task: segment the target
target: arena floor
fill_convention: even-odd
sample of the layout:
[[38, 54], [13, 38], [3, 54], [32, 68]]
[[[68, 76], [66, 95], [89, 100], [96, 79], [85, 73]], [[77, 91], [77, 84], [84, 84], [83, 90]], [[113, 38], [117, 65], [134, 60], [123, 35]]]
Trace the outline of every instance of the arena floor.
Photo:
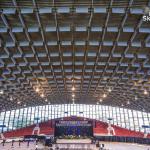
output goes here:
[[[108, 150], [150, 150], [150, 146], [146, 145], [142, 145], [127, 143], [118, 143], [118, 142], [116, 143], [101, 142], [101, 144], [105, 144], [105, 149]], [[0, 144], [0, 150], [35, 150], [36, 146], [35, 143], [31, 143], [30, 142], [29, 147], [28, 147], [26, 142], [23, 143], [22, 142], [20, 148], [18, 144], [19, 143], [14, 143], [14, 146], [11, 146], [11, 143], [6, 143], [5, 146], [2, 146], [2, 144]], [[55, 149], [55, 147], [59, 146], [59, 148], [61, 148], [66, 149], [66, 148], [70, 150], [76, 149], [81, 150], [86, 150], [88, 149], [93, 150], [97, 150], [99, 149], [94, 146], [96, 145], [90, 144], [92, 145], [84, 144], [58, 144], [60, 145], [56, 144], [58, 145], [53, 145], [53, 149]], [[40, 146], [39, 147], [41, 150]]]
[[111, 150], [150, 150], [150, 146], [146, 145], [141, 145], [129, 143], [122, 143], [114, 142], [112, 143], [108, 142], [110, 143], [106, 142], [102, 142], [105, 144], [105, 148]]

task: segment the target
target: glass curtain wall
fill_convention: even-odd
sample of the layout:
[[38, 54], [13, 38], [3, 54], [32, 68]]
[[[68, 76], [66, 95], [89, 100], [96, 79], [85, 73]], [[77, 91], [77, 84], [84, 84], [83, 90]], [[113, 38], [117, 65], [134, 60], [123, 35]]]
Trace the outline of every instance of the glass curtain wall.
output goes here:
[[43, 122], [52, 119], [66, 117], [72, 116], [76, 116], [94, 119], [99, 120], [104, 122], [108, 122], [108, 118], [112, 118], [112, 124], [117, 125], [121, 127], [129, 129], [143, 132], [144, 130], [141, 125], [146, 125], [150, 126], [150, 113], [133, 110], [123, 108], [107, 106], [103, 105], [96, 105], [76, 104], [63, 104], [61, 105], [48, 105], [32, 107], [25, 108], [14, 110], [3, 112], [0, 113], [0, 126], [3, 126], [2, 125], [6, 126], [3, 130], [3, 131], [7, 131], [16, 129], [28, 126], [33, 124], [37, 122], [37, 118], [38, 118], [38, 122]]

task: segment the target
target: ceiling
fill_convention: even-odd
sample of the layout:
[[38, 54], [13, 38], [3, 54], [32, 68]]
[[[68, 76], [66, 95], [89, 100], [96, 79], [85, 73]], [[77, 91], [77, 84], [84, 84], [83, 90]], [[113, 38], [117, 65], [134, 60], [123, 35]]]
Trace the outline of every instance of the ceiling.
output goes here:
[[[0, 111], [13, 109], [30, 106], [41, 105], [49, 103], [53, 104], [72, 103], [73, 98], [75, 103], [93, 104], [100, 103], [106, 105], [117, 106], [150, 112], [150, 22], [143, 22], [143, 15], [148, 15], [145, 8], [150, 7], [150, 1], [146, 0], [115, 0], [63, 0], [32, 0], [28, 1], [22, 0], [1, 0], [0, 3], [0, 57], [0, 90], [2, 90], [0, 96]], [[71, 87], [75, 87], [74, 91]]]

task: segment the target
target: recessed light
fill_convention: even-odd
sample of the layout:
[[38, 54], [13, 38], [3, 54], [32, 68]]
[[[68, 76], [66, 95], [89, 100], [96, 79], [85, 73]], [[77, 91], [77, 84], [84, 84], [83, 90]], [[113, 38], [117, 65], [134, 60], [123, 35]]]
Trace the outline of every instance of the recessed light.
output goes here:
[[72, 97], [75, 97], [74, 93], [73, 95], [72, 93]]

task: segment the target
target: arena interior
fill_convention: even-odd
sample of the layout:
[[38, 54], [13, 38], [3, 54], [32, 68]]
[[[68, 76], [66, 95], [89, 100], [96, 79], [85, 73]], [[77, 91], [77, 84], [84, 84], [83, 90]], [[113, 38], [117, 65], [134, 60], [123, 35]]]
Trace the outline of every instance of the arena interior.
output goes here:
[[150, 150], [150, 0], [0, 0], [0, 150]]

